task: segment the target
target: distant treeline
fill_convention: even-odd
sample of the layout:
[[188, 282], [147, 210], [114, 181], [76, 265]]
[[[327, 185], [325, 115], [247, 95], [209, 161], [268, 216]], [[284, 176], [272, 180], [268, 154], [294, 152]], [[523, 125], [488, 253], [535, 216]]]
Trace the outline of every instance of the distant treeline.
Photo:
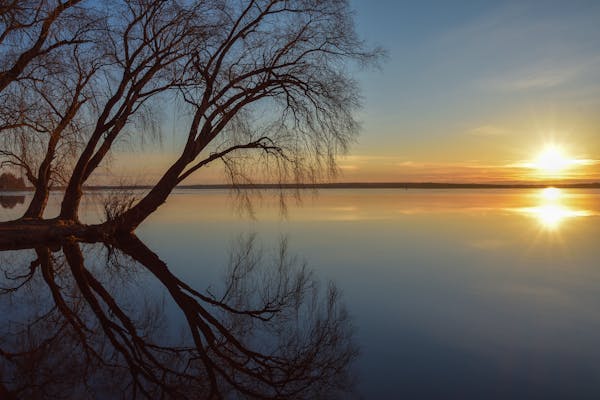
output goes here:
[[2, 173], [0, 176], [0, 190], [20, 190], [27, 189], [23, 178], [18, 178], [11, 173]]
[[[533, 189], [551, 187], [570, 189], [568, 188], [593, 189], [600, 188], [600, 182], [588, 183], [551, 184], [547, 183], [543, 184], [533, 184], [529, 183], [519, 184], [490, 184], [468, 183], [443, 183], [421, 182], [392, 182], [388, 183], [333, 183], [311, 184], [245, 184], [236, 186], [224, 184], [186, 185], [176, 187], [179, 189], [244, 189], [248, 190], [255, 189]], [[130, 189], [151, 189], [151, 186], [130, 186], [126, 187], [100, 186], [88, 186], [85, 190]]]
[[[245, 190], [284, 189], [292, 190], [301, 189], [539, 189], [549, 187], [568, 189], [600, 189], [600, 182], [586, 183], [543, 183], [501, 184], [463, 183], [406, 182], [371, 183], [358, 182], [354, 183], [333, 183], [311, 184], [244, 184], [235, 186], [227, 184], [214, 184], [182, 185], [176, 188], [181, 189], [207, 190], [222, 189], [228, 190], [235, 189]], [[0, 190], [32, 190], [24, 184], [23, 178], [17, 178], [9, 173], [0, 175]], [[147, 185], [129, 186], [119, 186], [104, 185], [100, 186], [86, 186], [85, 190], [89, 191], [110, 190], [148, 190], [153, 187]], [[60, 187], [56, 187], [52, 190], [64, 190]]]

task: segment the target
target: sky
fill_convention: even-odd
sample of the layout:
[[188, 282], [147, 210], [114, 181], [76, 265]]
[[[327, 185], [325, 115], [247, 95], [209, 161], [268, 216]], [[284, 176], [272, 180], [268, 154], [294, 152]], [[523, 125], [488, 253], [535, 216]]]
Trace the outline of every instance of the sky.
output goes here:
[[[340, 163], [341, 173], [337, 180], [343, 182], [431, 181], [440, 182], [516, 182], [545, 180], [600, 181], [600, 1], [521, 1], [509, 2], [487, 1], [444, 1], [350, 0], [355, 12], [358, 32], [369, 44], [381, 46], [389, 53], [381, 67], [358, 72], [357, 77], [362, 87], [364, 106], [358, 117], [362, 124], [360, 137]], [[163, 149], [156, 154], [137, 155], [143, 172], [136, 172], [144, 179], [155, 177], [167, 161], [169, 152]], [[219, 168], [211, 168], [190, 178], [186, 183], [213, 183], [222, 180]], [[546, 157], [550, 146], [564, 168], [540, 169], [538, 160]]]
[[[532, 169], [518, 167], [536, 158], [549, 143], [562, 148], [566, 156], [584, 160], [600, 160], [600, 2], [596, 1], [440, 2], [405, 2], [386, 0], [374, 2], [354, 0], [359, 32], [368, 40], [381, 45], [389, 51], [389, 57], [381, 70], [362, 74], [360, 78], [364, 89], [363, 132], [351, 155], [341, 163], [345, 180], [356, 181], [484, 181], [533, 180], [547, 177]], [[590, 161], [585, 167], [569, 169], [564, 177], [600, 179], [600, 169]]]

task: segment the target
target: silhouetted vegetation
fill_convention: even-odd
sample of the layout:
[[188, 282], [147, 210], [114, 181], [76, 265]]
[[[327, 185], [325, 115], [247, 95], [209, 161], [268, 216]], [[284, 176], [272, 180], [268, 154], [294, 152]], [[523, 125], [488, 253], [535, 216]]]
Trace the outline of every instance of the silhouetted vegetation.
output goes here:
[[347, 0], [193, 0], [167, 2], [160, 0], [116, 0], [105, 3], [88, 0], [68, 1], [16, 0], [0, 8], [0, 128], [4, 163], [22, 170], [36, 191], [23, 220], [41, 220], [51, 187], [61, 185], [65, 188], [59, 217], [52, 224], [79, 224], [78, 210], [84, 186], [124, 136], [131, 144], [151, 140], [159, 131], [158, 110], [166, 104], [177, 104], [182, 112], [183, 142], [177, 157], [147, 194], [104, 224], [104, 231], [132, 231], [165, 201], [173, 188], [210, 163], [221, 160], [231, 184], [247, 183], [255, 177], [276, 182], [314, 182], [335, 173], [336, 155], [345, 151], [359, 129], [353, 115], [359, 104], [357, 85], [349, 74], [349, 64], [372, 64], [382, 52], [366, 48], [355, 32]]
[[18, 178], [10, 173], [2, 173], [0, 176], [0, 190], [20, 190], [27, 189], [23, 178]]

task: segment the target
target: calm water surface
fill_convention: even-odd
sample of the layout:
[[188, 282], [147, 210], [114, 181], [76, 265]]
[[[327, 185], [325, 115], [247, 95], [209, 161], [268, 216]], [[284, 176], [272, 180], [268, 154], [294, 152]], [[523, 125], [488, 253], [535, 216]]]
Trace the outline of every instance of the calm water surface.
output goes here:
[[[239, 212], [232, 197], [225, 191], [178, 191], [138, 231], [139, 238], [168, 265], [173, 274], [200, 291], [217, 287], [237, 245], [250, 237], [266, 252], [275, 252], [284, 238], [291, 254], [314, 271], [319, 282], [333, 281], [340, 290], [354, 327], [354, 340], [361, 353], [353, 364], [358, 378], [357, 393], [366, 399], [409, 398], [541, 398], [600, 399], [600, 190], [538, 190], [322, 190], [316, 197], [306, 193], [300, 205], [290, 201], [285, 216], [268, 194], [256, 202], [254, 218]], [[20, 215], [28, 201], [3, 199], [0, 217], [4, 220]], [[169, 322], [163, 329], [170, 332], [182, 319], [181, 310], [168, 300], [164, 309]], [[93, 221], [99, 218], [98, 194], [86, 200], [84, 220]], [[160, 285], [149, 283], [141, 289], [160, 295]], [[56, 197], [48, 213], [56, 212]]]

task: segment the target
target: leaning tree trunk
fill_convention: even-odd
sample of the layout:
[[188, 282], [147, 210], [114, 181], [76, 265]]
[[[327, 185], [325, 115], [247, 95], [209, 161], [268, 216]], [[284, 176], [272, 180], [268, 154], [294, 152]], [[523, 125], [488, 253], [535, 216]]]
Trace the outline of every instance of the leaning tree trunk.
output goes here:
[[[94, 132], [80, 156], [74, 168], [64, 194], [59, 217], [62, 220], [78, 222], [78, 211], [83, 193], [83, 186], [92, 173], [98, 166], [106, 154], [109, 150], [111, 145], [126, 123], [126, 118], [122, 117], [116, 121], [110, 133], [100, 147], [96, 153], [95, 151], [97, 145], [105, 131], [104, 122], [113, 105], [107, 105], [103, 115], [101, 116]], [[114, 97], [109, 102], [114, 104], [118, 98]]]
[[78, 211], [83, 193], [83, 179], [85, 163], [81, 163], [83, 167], [78, 163], [73, 171], [73, 172], [65, 191], [60, 210], [59, 219], [70, 221], [78, 221]]
[[184, 158], [179, 158], [167, 171], [153, 188], [134, 206], [113, 220], [105, 222], [105, 225], [108, 229], [116, 231], [129, 233], [134, 231], [141, 223], [164, 203], [174, 188], [177, 186], [179, 177], [186, 167], [188, 163]]

